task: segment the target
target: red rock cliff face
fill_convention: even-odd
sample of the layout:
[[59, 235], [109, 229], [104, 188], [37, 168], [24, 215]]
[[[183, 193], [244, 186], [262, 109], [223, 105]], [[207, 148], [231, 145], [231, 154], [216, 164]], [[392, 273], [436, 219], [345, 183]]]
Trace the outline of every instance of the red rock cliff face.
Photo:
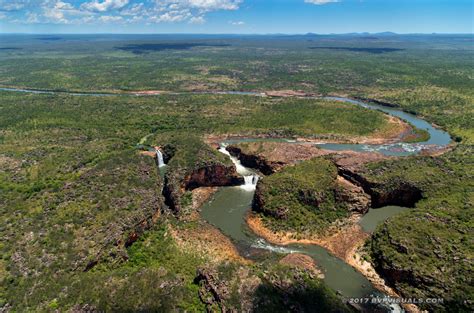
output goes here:
[[337, 202], [344, 203], [348, 204], [348, 208], [351, 212], [355, 212], [363, 214], [367, 213], [371, 205], [371, 197], [364, 192], [363, 188], [354, 184], [340, 176], [339, 175], [337, 180], [339, 188], [335, 189], [335, 197]]
[[372, 208], [378, 208], [390, 205], [395, 205], [407, 207], [414, 207], [417, 202], [422, 199], [422, 190], [407, 181], [400, 180], [396, 181], [391, 181], [385, 184], [373, 182], [366, 178], [363, 173], [360, 173], [356, 170], [350, 168], [338, 166], [338, 171], [340, 175], [349, 181], [361, 187], [365, 192], [371, 196]]
[[240, 185], [244, 183], [244, 179], [236, 171], [235, 166], [226, 166], [219, 164], [213, 164], [208, 166], [196, 169], [189, 175], [185, 176], [183, 181], [183, 185], [186, 190], [191, 190], [200, 187], [232, 186]]
[[213, 163], [202, 167], [197, 168], [186, 174], [178, 172], [168, 174], [165, 178], [165, 185], [163, 189], [163, 194], [166, 200], [165, 202], [175, 215], [179, 215], [182, 211], [181, 198], [186, 190], [191, 190], [201, 187], [237, 186], [244, 183], [244, 178], [239, 175], [233, 165], [229, 166], [217, 163]]

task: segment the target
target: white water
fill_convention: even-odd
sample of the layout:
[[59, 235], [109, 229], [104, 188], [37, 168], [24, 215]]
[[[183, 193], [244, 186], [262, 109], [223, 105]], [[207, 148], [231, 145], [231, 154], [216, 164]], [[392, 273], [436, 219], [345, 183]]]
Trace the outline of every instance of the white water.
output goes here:
[[161, 167], [162, 167], [166, 165], [164, 162], [162, 153], [159, 149], [155, 149], [157, 158], [158, 166]]
[[244, 176], [245, 184], [240, 186], [242, 187], [241, 188], [247, 191], [254, 191], [256, 188], [257, 183], [259, 178], [259, 176], [255, 174], [251, 175]]
[[420, 144], [398, 143], [394, 144], [376, 145], [364, 145], [360, 148], [365, 151], [372, 152], [395, 151], [397, 150], [401, 151], [404, 151], [412, 153], [416, 153], [419, 152], [425, 148], [424, 145]]
[[259, 178], [259, 176], [241, 164], [240, 160], [230, 154], [225, 145], [221, 145], [218, 151], [228, 156], [231, 160], [235, 166], [236, 168], [237, 173], [238, 173], [244, 177], [244, 178], [245, 183], [239, 187], [243, 189], [243, 190], [250, 191], [254, 191], [258, 182]]
[[253, 244], [251, 246], [252, 248], [256, 248], [270, 251], [278, 253], [288, 254], [297, 253], [302, 253], [302, 251], [295, 250], [287, 248], [286, 247], [273, 245], [269, 243], [262, 238], [257, 238]]

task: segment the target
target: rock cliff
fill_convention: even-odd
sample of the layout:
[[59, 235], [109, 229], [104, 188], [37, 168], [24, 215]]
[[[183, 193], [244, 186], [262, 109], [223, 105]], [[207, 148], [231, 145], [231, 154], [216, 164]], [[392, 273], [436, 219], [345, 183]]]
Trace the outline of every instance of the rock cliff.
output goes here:
[[235, 166], [216, 163], [210, 163], [207, 165], [203, 165], [194, 169], [177, 169], [171, 172], [168, 172], [165, 177], [165, 182], [163, 190], [163, 194], [165, 198], [165, 202], [174, 214], [179, 215], [181, 212], [183, 207], [181, 199], [185, 192], [201, 187], [237, 186], [244, 183], [244, 178], [236, 172]]
[[386, 206], [393, 205], [408, 207], [414, 207], [417, 202], [423, 198], [421, 189], [417, 186], [410, 182], [401, 178], [394, 179], [386, 182], [375, 182], [369, 178], [360, 170], [348, 167], [338, 166], [338, 171], [340, 175], [349, 181], [361, 187], [365, 192], [371, 196], [372, 208], [378, 208]]

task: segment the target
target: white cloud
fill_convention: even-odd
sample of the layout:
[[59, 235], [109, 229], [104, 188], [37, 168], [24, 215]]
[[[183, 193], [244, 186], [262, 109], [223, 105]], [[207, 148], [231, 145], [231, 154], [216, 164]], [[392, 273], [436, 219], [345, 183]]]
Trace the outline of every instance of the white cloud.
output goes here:
[[147, 23], [165, 23], [184, 22], [186, 21], [193, 24], [201, 24], [206, 23], [205, 14], [209, 12], [221, 10], [237, 10], [243, 1], [244, 0], [153, 0], [151, 6], [144, 5], [143, 3], [132, 5], [121, 11], [121, 15], [129, 15], [134, 17], [128, 22], [140, 21], [144, 21]]
[[317, 5], [322, 5], [330, 3], [336, 3], [341, 1], [338, 0], [305, 0], [305, 3], [309, 3]]
[[192, 18], [192, 16], [189, 12], [185, 11], [171, 11], [159, 15], [151, 16], [148, 20], [151, 22], [157, 23], [164, 22], [181, 22], [186, 20]]
[[91, 15], [91, 13], [74, 7], [70, 2], [59, 0], [44, 0], [41, 6], [42, 10], [35, 14], [36, 16], [27, 19], [26, 23], [46, 23], [65, 24], [80, 23], [84, 21], [84, 18]]
[[186, 22], [194, 24], [202, 24], [206, 22], [206, 13], [222, 10], [237, 10], [244, 0], [121, 0], [87, 0], [81, 4], [76, 0], [0, 0], [0, 12], [4, 12], [8, 19], [10, 11], [23, 12], [23, 17], [19, 23], [52, 23], [75, 24], [114, 23], [144, 23], [148, 24], [159, 23], [171, 23]]
[[72, 5], [72, 4], [61, 1], [57, 1], [59, 2], [56, 2], [55, 7], [56, 9], [61, 10], [72, 10], [75, 8]]
[[194, 24], [204, 24], [206, 21], [204, 17], [202, 16], [194, 16], [190, 18], [189, 23]]
[[181, 2], [188, 2], [191, 7], [200, 8], [200, 9], [209, 10], [235, 10], [239, 8], [240, 3], [242, 3], [242, 0], [186, 0]]
[[25, 8], [30, 4], [30, 0], [0, 0], [0, 11], [17, 11]]
[[106, 12], [108, 11], [120, 9], [125, 7], [129, 2], [129, 0], [105, 0], [101, 1], [99, 0], [95, 0], [90, 2], [86, 2], [81, 5], [81, 8], [88, 11], [97, 12]]
[[145, 8], [143, 3], [137, 3], [139, 4], [134, 4], [131, 6], [127, 8], [125, 8], [119, 13], [122, 15], [130, 16], [134, 16], [141, 15]]
[[105, 23], [118, 22], [122, 22], [123, 20], [124, 19], [120, 16], [101, 16], [99, 19], [100, 21]]
[[[66, 19], [62, 9], [51, 8], [49, 9], [45, 9], [43, 15], [46, 18], [48, 22], [64, 24], [68, 24], [69, 23], [68, 19]], [[35, 18], [28, 21], [31, 23], [36, 23], [40, 22], [39, 18]]]
[[245, 22], [241, 21], [229, 21], [229, 24], [236, 26], [240, 26], [245, 25]]

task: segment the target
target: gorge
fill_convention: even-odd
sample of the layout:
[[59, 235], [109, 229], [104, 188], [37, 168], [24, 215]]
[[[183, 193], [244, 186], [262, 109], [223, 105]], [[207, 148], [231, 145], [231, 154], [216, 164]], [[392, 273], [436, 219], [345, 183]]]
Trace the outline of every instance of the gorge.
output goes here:
[[[243, 177], [240, 186], [223, 188], [213, 195], [210, 200], [201, 207], [201, 214], [204, 219], [230, 237], [244, 257], [252, 259], [253, 250], [261, 249], [283, 254], [301, 253], [310, 256], [322, 271], [325, 283], [345, 298], [374, 298], [374, 303], [384, 302], [386, 311], [403, 311], [401, 307], [390, 303], [390, 296], [384, 293], [388, 288], [392, 296], [394, 292], [386, 286], [375, 288], [369, 280], [356, 270], [342, 256], [336, 257], [322, 247], [314, 244], [294, 243], [282, 245], [275, 245], [260, 237], [256, 236], [246, 223], [250, 208], [259, 202], [254, 192], [260, 177], [254, 170], [266, 175], [272, 175], [288, 165], [283, 162], [269, 163], [262, 155], [247, 154], [239, 147], [239, 143], [265, 142], [270, 139], [239, 138], [224, 141], [219, 144], [218, 150], [232, 161], [237, 173]], [[370, 213], [362, 217], [359, 222], [367, 233], [371, 233], [383, 221], [415, 205], [422, 197], [421, 191], [414, 186], [401, 182], [389, 187], [369, 182], [358, 170], [344, 164], [352, 156], [346, 156], [340, 163], [337, 156], [333, 160], [340, 178], [358, 186], [369, 196]], [[352, 151], [359, 153], [369, 150], [378, 152], [389, 157], [400, 157], [418, 153], [426, 147], [432, 149], [444, 149], [451, 141], [449, 135], [445, 132], [435, 128], [418, 118], [393, 108], [387, 109], [344, 98], [337, 98], [338, 101], [346, 101], [372, 109], [381, 110], [388, 114], [405, 119], [418, 127], [424, 127], [430, 135], [428, 140], [413, 144], [399, 143], [376, 145], [365, 146], [354, 144], [315, 144], [320, 148], [338, 151]], [[306, 142], [297, 140], [279, 139], [277, 142], [287, 143], [285, 147], [290, 149]], [[227, 184], [220, 179], [218, 184], [198, 182], [194, 179], [193, 187], [214, 186], [222, 186]], [[361, 214], [365, 213], [368, 209], [362, 209]], [[408, 310], [417, 310], [411, 307]], [[215, 171], [209, 170], [214, 175]], [[344, 201], [348, 201], [347, 196]]]

